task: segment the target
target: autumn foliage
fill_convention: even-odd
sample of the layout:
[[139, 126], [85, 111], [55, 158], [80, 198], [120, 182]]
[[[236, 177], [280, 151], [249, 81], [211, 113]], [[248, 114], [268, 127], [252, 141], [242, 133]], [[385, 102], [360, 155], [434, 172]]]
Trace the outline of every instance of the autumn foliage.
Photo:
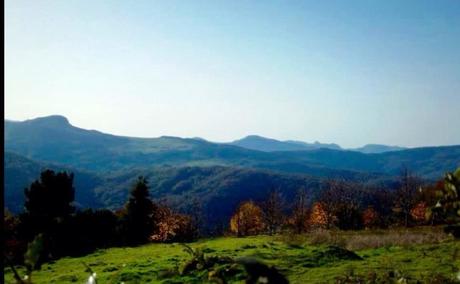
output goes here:
[[150, 240], [153, 241], [167, 242], [176, 241], [188, 241], [192, 240], [195, 234], [195, 227], [190, 216], [184, 214], [174, 213], [169, 207], [163, 206], [158, 207], [156, 216], [157, 220], [156, 229], [153, 235], [150, 236]]
[[424, 201], [418, 203], [411, 209], [410, 214], [412, 218], [415, 222], [419, 224], [424, 223], [426, 219], [427, 211], [428, 207], [426, 203], [426, 202], [422, 202]]
[[309, 224], [314, 227], [324, 227], [328, 226], [329, 223], [330, 225], [330, 220], [328, 220], [328, 215], [325, 209], [323, 204], [319, 202], [317, 202], [313, 204], [313, 205], [309, 219]]
[[363, 211], [362, 218], [364, 227], [366, 228], [370, 228], [375, 227], [378, 223], [378, 214], [371, 206]]
[[265, 229], [265, 225], [263, 221], [263, 210], [252, 201], [242, 202], [235, 212], [230, 221], [230, 230], [238, 236], [242, 236], [255, 235], [261, 233]]

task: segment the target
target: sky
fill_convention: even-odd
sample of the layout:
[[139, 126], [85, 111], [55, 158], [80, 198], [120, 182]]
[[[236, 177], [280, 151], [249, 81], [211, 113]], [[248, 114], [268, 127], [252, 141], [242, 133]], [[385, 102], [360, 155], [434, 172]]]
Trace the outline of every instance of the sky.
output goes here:
[[344, 147], [356, 147], [370, 143], [376, 143], [411, 147], [460, 144], [460, 0], [431, 1], [416, 0], [354, 1], [139, 1], [102, 0], [94, 1], [43, 1], [5, 0], [5, 119], [22, 120], [55, 114], [65, 115], [73, 125], [119, 135], [145, 137], [171, 136], [200, 137], [213, 141], [229, 141], [253, 134], [284, 140], [318, 141], [339, 144]]

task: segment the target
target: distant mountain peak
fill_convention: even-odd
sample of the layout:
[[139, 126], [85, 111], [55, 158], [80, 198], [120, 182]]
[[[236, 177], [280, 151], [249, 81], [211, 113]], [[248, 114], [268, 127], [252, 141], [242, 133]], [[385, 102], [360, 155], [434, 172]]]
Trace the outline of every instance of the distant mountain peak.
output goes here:
[[377, 153], [381, 153], [393, 151], [398, 151], [405, 150], [408, 148], [398, 146], [394, 146], [378, 144], [367, 144], [359, 148], [351, 149], [352, 150], [368, 154], [372, 153], [376, 154]]
[[248, 135], [244, 137], [241, 139], [239, 140], [251, 139], [255, 139], [270, 140], [275, 140], [270, 138], [269, 138], [258, 135], [250, 134], [252, 135]]
[[337, 150], [342, 150], [342, 149], [338, 144], [332, 143], [322, 143], [318, 141], [312, 142], [314, 143], [309, 143], [301, 141], [293, 140], [288, 140], [283, 142], [294, 144], [301, 145], [308, 148], [311, 150], [324, 148], [328, 149]]
[[191, 139], [199, 141], [207, 142], [209, 141], [201, 137], [192, 137]]
[[248, 141], [266, 142], [266, 141], [278, 143], [282, 143], [283, 142], [275, 139], [252, 134], [253, 135], [248, 135], [240, 139], [233, 141], [232, 143]]
[[280, 141], [275, 139], [263, 137], [258, 135], [249, 135], [241, 139], [231, 142], [230, 144], [249, 149], [263, 151], [267, 152], [280, 151], [303, 151], [314, 150], [322, 148], [334, 149], [335, 150], [340, 150], [341, 148], [338, 144], [324, 144], [316, 141], [312, 144], [300, 141], [294, 141], [290, 140], [286, 141]]
[[26, 123], [30, 123], [43, 125], [54, 126], [52, 127], [59, 126], [70, 126], [70, 122], [69, 121], [65, 116], [59, 115], [51, 115], [49, 116], [41, 117], [24, 121]]

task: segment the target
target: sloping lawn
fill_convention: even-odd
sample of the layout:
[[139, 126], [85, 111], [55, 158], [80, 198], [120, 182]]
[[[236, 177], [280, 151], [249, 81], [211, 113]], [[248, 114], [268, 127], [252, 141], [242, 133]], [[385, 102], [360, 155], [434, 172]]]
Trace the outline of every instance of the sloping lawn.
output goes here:
[[[200, 241], [189, 244], [192, 248], [201, 248], [206, 256], [218, 256], [234, 258], [245, 257], [253, 257], [275, 267], [289, 279], [291, 283], [334, 283], [337, 277], [348, 278], [384, 279], [390, 277], [397, 279], [403, 278], [408, 279], [410, 283], [416, 279], [429, 283], [438, 278], [455, 280], [460, 266], [460, 241], [449, 240], [436, 244], [426, 244], [407, 246], [391, 246], [369, 249], [363, 249], [352, 252], [334, 246], [291, 243], [278, 236], [258, 236], [243, 238], [225, 237]], [[88, 256], [76, 258], [64, 258], [51, 263], [45, 263], [39, 271], [35, 271], [32, 276], [33, 283], [85, 283], [89, 275], [85, 270], [84, 263], [91, 267], [97, 274], [98, 283], [199, 283], [206, 282], [209, 276], [210, 269], [196, 269], [182, 275], [178, 272], [186, 261], [191, 257], [180, 244], [150, 244], [134, 248], [114, 248], [98, 251]], [[229, 282], [243, 283], [244, 274], [240, 273], [230, 277]], [[9, 268], [5, 268], [5, 283], [15, 283]]]

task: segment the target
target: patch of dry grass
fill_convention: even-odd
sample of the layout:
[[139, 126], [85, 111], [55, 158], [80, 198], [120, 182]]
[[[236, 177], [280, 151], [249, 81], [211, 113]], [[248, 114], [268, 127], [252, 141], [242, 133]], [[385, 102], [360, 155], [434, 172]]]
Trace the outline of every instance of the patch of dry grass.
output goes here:
[[419, 227], [417, 228], [402, 228], [382, 230], [343, 231], [318, 229], [311, 231], [303, 235], [291, 235], [287, 234], [280, 237], [280, 240], [289, 245], [302, 245], [306, 244], [313, 245], [335, 245], [343, 247], [350, 250], [358, 250], [394, 246], [406, 247], [418, 244], [433, 244], [453, 239], [444, 232], [441, 227]]
[[385, 233], [365, 234], [360, 235], [360, 234], [353, 235], [347, 238], [345, 248], [352, 250], [359, 250], [363, 249], [384, 247], [393, 246], [410, 247], [408, 246], [419, 244], [433, 244], [442, 242], [452, 238], [441, 230], [435, 229], [430, 230], [390, 230]]

